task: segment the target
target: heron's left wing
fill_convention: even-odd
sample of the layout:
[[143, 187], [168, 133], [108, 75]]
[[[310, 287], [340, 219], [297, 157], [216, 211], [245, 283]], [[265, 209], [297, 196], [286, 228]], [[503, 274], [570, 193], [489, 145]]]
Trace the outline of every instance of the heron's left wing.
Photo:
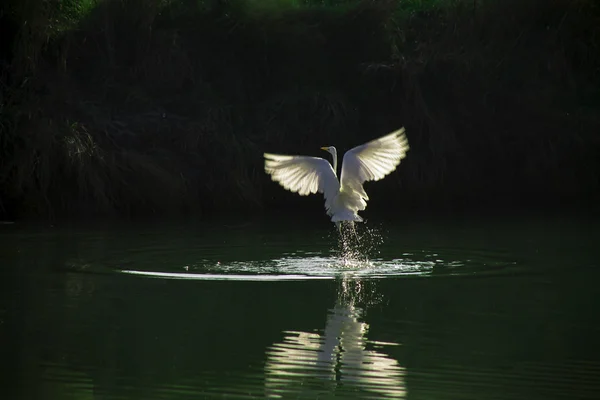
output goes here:
[[343, 190], [352, 190], [368, 201], [368, 197], [362, 186], [365, 181], [376, 181], [381, 179], [396, 169], [402, 159], [404, 159], [409, 148], [408, 141], [405, 134], [405, 129], [402, 128], [394, 132], [356, 147], [348, 151], [344, 155], [340, 182]]
[[303, 196], [319, 192], [324, 194], [325, 200], [325, 206], [328, 211], [331, 207], [332, 202], [339, 190], [339, 183], [331, 165], [328, 161], [322, 158], [306, 156], [281, 155], [265, 153], [265, 172], [271, 176], [273, 181], [277, 182], [286, 189], [299, 194]]

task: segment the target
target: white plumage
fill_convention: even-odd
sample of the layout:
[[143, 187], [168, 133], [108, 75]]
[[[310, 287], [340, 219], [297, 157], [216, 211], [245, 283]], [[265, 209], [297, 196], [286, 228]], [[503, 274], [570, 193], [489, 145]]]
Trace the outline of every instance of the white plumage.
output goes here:
[[318, 192], [324, 195], [326, 212], [337, 225], [342, 221], [363, 221], [357, 212], [366, 209], [366, 202], [369, 198], [363, 187], [363, 182], [380, 180], [393, 171], [406, 156], [409, 147], [404, 127], [394, 132], [351, 149], [344, 154], [341, 172], [341, 178], [338, 182], [337, 171], [337, 152], [334, 146], [320, 148], [331, 153], [333, 158], [333, 167], [327, 160], [318, 157], [281, 155], [265, 153], [265, 172], [286, 189], [304, 196]]

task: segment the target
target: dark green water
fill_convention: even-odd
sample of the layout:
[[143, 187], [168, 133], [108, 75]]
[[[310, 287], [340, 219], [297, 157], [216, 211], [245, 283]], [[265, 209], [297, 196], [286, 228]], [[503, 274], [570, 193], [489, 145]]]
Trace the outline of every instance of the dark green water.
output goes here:
[[232, 223], [197, 223], [91, 227], [54, 227], [0, 226], [0, 333], [3, 371], [0, 399], [103, 399], [297, 398], [518, 399], [600, 399], [599, 220], [561, 217], [535, 218], [515, 217], [401, 221], [373, 220], [360, 230], [362, 257], [341, 259], [333, 225], [322, 221], [255, 221]]

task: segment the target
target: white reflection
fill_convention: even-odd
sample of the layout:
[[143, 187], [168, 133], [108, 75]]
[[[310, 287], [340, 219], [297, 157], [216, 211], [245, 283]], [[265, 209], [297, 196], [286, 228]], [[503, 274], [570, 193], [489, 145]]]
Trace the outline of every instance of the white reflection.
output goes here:
[[320, 395], [331, 394], [338, 391], [340, 395], [350, 392], [360, 393], [361, 397], [386, 398], [402, 398], [406, 397], [405, 370], [396, 360], [381, 352], [367, 348], [373, 345], [380, 347], [399, 344], [391, 343], [372, 342], [367, 339], [369, 327], [367, 323], [360, 321], [363, 310], [355, 304], [361, 303], [367, 305], [377, 301], [376, 292], [365, 287], [364, 283], [355, 278], [344, 277], [341, 281], [335, 306], [329, 312], [323, 333], [294, 331], [283, 331], [284, 337], [281, 342], [273, 344], [267, 351], [267, 361], [265, 367], [265, 393], [268, 398], [280, 398], [301, 393], [315, 398]]

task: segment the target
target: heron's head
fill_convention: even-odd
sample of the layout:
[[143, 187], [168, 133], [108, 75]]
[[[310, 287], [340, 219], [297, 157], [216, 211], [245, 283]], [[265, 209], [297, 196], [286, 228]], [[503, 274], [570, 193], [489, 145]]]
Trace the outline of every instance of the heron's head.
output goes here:
[[324, 147], [321, 147], [321, 149], [326, 151], [333, 155], [336, 154], [336, 148], [333, 146], [328, 146]]

